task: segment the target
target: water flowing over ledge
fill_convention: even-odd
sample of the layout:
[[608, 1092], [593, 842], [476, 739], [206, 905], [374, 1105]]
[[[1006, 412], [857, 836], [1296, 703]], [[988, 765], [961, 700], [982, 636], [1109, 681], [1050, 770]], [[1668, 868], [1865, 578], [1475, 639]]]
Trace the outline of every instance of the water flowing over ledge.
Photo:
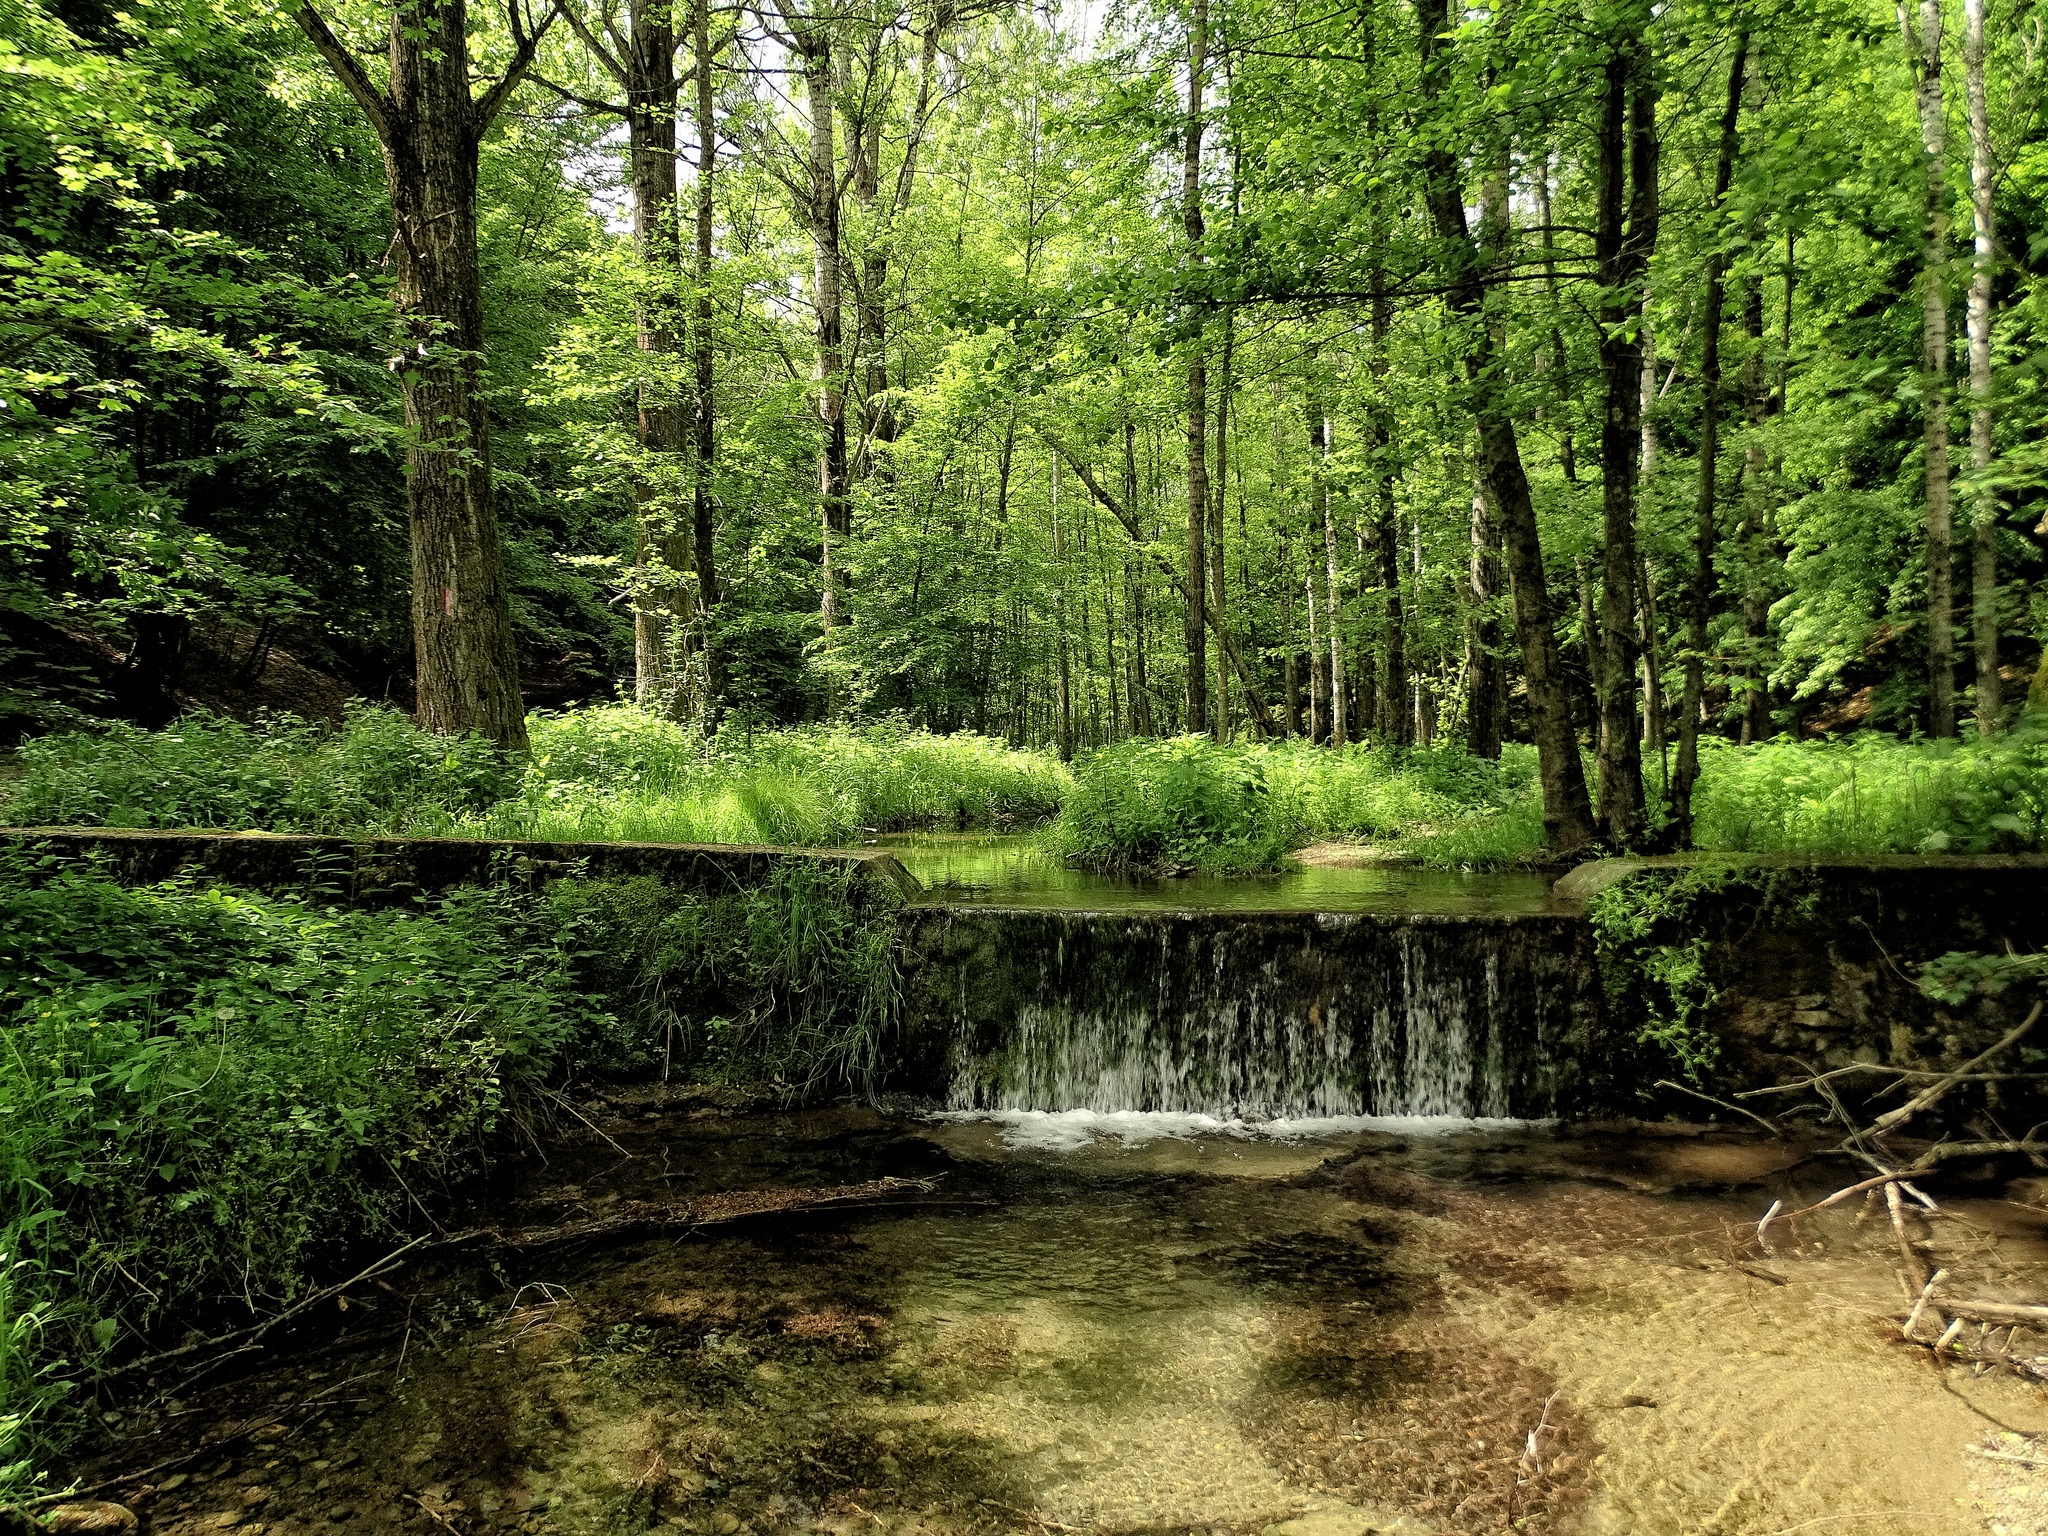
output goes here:
[[1588, 928], [1571, 915], [1442, 916], [1263, 912], [1107, 913], [960, 907], [906, 912], [906, 1064], [953, 1111], [1137, 1111], [1206, 1116], [1220, 1123], [1372, 1116], [1540, 1119], [1577, 1112], [1598, 1098], [1605, 1059]]

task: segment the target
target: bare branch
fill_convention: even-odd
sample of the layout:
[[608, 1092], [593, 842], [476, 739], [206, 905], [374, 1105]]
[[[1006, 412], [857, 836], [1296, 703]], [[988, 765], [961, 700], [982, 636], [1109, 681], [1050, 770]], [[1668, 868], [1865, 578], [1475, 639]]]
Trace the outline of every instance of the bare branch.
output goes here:
[[517, 51], [502, 77], [475, 105], [474, 131], [480, 136], [487, 130], [533, 62], [540, 44], [555, 20], [563, 14], [562, 0], [553, 0], [548, 13], [536, 28], [528, 33], [521, 24], [518, 0], [507, 0], [507, 11], [518, 46]]
[[388, 149], [393, 143], [390, 97], [378, 89], [358, 60], [334, 34], [323, 17], [308, 3], [293, 13], [295, 18], [323, 58], [362, 108], [383, 146]]

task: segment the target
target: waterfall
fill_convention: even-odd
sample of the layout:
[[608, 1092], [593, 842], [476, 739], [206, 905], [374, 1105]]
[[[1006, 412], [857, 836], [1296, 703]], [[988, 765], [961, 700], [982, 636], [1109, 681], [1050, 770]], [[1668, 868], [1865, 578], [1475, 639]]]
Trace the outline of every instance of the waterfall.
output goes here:
[[929, 1088], [955, 1110], [1162, 1110], [1236, 1117], [1371, 1115], [1546, 1117], [1567, 1111], [1584, 1097], [1588, 1038], [1599, 1027], [1588, 936], [1581, 920], [1561, 915], [1455, 917], [1312, 913], [1128, 913], [933, 907], [916, 917], [906, 949], [909, 1051]]

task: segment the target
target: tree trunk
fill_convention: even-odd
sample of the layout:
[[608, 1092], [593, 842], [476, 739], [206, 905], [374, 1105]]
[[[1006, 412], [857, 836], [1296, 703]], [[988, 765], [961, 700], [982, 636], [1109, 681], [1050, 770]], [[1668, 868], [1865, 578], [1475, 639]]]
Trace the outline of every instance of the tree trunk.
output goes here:
[[697, 0], [693, 17], [693, 46], [696, 81], [696, 123], [699, 139], [696, 171], [694, 381], [695, 473], [693, 491], [693, 541], [706, 666], [705, 731], [717, 729], [725, 682], [723, 644], [717, 625], [720, 588], [717, 575], [713, 473], [716, 446], [711, 284], [714, 242], [714, 176], [718, 151], [709, 27], [710, 0]]
[[1067, 607], [1067, 549], [1059, 502], [1060, 466], [1056, 455], [1052, 466], [1051, 507], [1055, 570], [1054, 608], [1055, 612], [1056, 656], [1055, 698], [1057, 745], [1062, 761], [1071, 762], [1074, 755], [1070, 643]]
[[505, 750], [524, 751], [527, 738], [496, 507], [486, 406], [478, 395], [484, 338], [478, 246], [477, 181], [480, 138], [530, 65], [539, 37], [526, 35], [514, 12], [516, 52], [502, 76], [480, 99], [471, 95], [464, 0], [425, 0], [391, 11], [389, 26], [389, 89], [380, 91], [312, 7], [296, 11], [297, 20], [364, 111], [381, 141], [395, 225], [396, 305], [404, 353], [415, 361], [400, 373], [406, 432], [417, 721], [438, 734], [477, 731]]
[[1326, 592], [1323, 610], [1329, 654], [1328, 658], [1329, 744], [1337, 748], [1347, 744], [1347, 723], [1340, 567], [1332, 491], [1327, 468], [1334, 449], [1333, 423], [1318, 400], [1312, 397], [1309, 408], [1314, 457], [1312, 492], [1316, 515], [1320, 517], [1325, 565]]
[[[1692, 793], [1698, 777], [1698, 733], [1704, 693], [1704, 670], [1715, 581], [1716, 514], [1721, 382], [1719, 347], [1724, 297], [1723, 260], [1719, 245], [1724, 232], [1717, 228], [1707, 261], [1702, 312], [1701, 407], [1698, 486], [1695, 505], [1694, 562], [1689, 594], [1677, 754], [1668, 794], [1674, 840], [1689, 847], [1692, 840]], [[1732, 178], [1749, 40], [1747, 31], [1738, 36], [1730, 68], [1720, 130], [1712, 209], [1717, 219], [1724, 210]]]
[[[1663, 655], [1655, 591], [1646, 552], [1639, 537], [1637, 545], [1637, 582], [1646, 750], [1659, 764], [1660, 772], [1668, 778], [1666, 701], [1663, 686]], [[1642, 313], [1642, 363], [1640, 381], [1641, 449], [1639, 467], [1639, 505], [1650, 504], [1658, 452], [1658, 431], [1652, 414], [1657, 392], [1657, 362], [1646, 297]]]
[[[637, 344], [657, 376], [681, 345], [676, 330], [680, 252], [677, 218], [677, 161], [675, 39], [669, 0], [632, 0], [620, 81], [625, 93], [635, 252], [650, 274], [649, 295], [637, 307]], [[687, 626], [692, 600], [683, 575], [691, 567], [691, 541], [678, 516], [676, 489], [687, 441], [686, 412], [674, 380], [659, 376], [643, 382], [638, 391], [638, 442], [647, 463], [663, 458], [676, 469], [641, 475], [633, 489], [637, 518], [636, 562], [640, 568], [634, 589], [636, 698], [640, 704], [673, 713], [682, 709], [688, 691], [681, 675], [681, 630]]]
[[1929, 731], [1936, 739], [1955, 736], [1951, 489], [1950, 485], [1947, 356], [1947, 276], [1949, 229], [1945, 107], [1942, 76], [1943, 17], [1941, 0], [1919, 0], [1917, 36], [1904, 0], [1900, 0], [1898, 16], [1916, 78], [1915, 98], [1922, 133], [1924, 178], [1922, 303], [1923, 437], [1928, 604], [1927, 635], [1930, 692]]
[[1601, 284], [1601, 362], [1606, 405], [1602, 431], [1603, 543], [1600, 626], [1603, 653], [1596, 680], [1600, 716], [1597, 819], [1611, 847], [1630, 850], [1640, 839], [1644, 815], [1637, 696], [1635, 493], [1641, 443], [1641, 332], [1629, 324], [1642, 304], [1641, 287], [1655, 243], [1657, 202], [1656, 92], [1644, 16], [1632, 14], [1608, 61], [1599, 138], [1596, 254]]
[[[1205, 531], [1208, 503], [1206, 400], [1206, 364], [1200, 312], [1190, 318], [1193, 331], [1187, 366], [1187, 529], [1185, 649], [1187, 655], [1185, 729], [1190, 734], [1206, 729], [1207, 719], [1205, 607], [1206, 568]], [[1183, 220], [1190, 247], [1189, 263], [1199, 262], [1204, 229], [1200, 180], [1207, 37], [1207, 0], [1194, 0], [1190, 22], [1188, 93], [1184, 131]]]
[[[1215, 626], [1221, 631], [1227, 629], [1229, 612], [1227, 588], [1227, 550], [1224, 532], [1229, 460], [1228, 432], [1232, 404], [1234, 348], [1234, 317], [1225, 315], [1216, 406], [1214, 494], [1211, 498], [1206, 546], [1210, 573], [1210, 601]], [[1229, 657], [1225, 647], [1218, 646], [1215, 666], [1214, 739], [1226, 741], [1231, 736], [1229, 690]]]
[[[1483, 314], [1488, 277], [1471, 242], [1456, 154], [1439, 139], [1425, 153], [1426, 196], [1433, 223], [1443, 244], [1450, 310], [1463, 325], [1464, 362], [1480, 444], [1480, 462], [1500, 520], [1539, 763], [1547, 843], [1554, 851], [1568, 851], [1593, 841], [1596, 834], [1562, 674], [1534, 505], [1522, 462], [1517, 434], [1502, 401], [1495, 348]], [[1446, 0], [1419, 0], [1422, 97], [1434, 110], [1444, 98]]]
[[1314, 744], [1323, 743], [1328, 696], [1328, 677], [1325, 660], [1320, 648], [1317, 615], [1316, 582], [1312, 556], [1309, 562], [1310, 568], [1304, 579], [1309, 651], [1308, 662], [1310, 677], [1310, 703], [1307, 739]]
[[821, 430], [817, 455], [821, 538], [821, 626], [829, 651], [838, 628], [847, 622], [846, 544], [851, 533], [842, 318], [842, 255], [840, 247], [840, 200], [836, 146], [836, 79], [832, 43], [821, 30], [795, 33], [807, 85], [810, 138], [806, 210], [813, 242], [816, 319], [815, 407]]
[[1991, 397], [1992, 283], [1995, 254], [1994, 171], [1985, 84], [1985, 0], [1964, 0], [1966, 89], [1972, 157], [1974, 257], [1968, 305], [1968, 326], [1971, 403], [1972, 535], [1972, 630], [1975, 659], [1975, 716], [1980, 736], [1996, 734], [2002, 719], [2002, 690], [1999, 676], [1996, 555], [1997, 497], [1984, 483], [1993, 458], [1993, 406]]
[[1504, 736], [1505, 690], [1499, 653], [1500, 627], [1492, 607], [1501, 584], [1498, 535], [1483, 482], [1475, 477], [1472, 488], [1471, 513], [1471, 545], [1466, 623], [1466, 745], [1474, 757], [1499, 759]]

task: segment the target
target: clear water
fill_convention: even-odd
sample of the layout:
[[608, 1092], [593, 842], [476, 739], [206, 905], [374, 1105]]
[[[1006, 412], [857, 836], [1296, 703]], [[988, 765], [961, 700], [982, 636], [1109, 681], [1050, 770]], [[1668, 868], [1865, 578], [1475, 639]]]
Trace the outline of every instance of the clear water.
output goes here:
[[1446, 916], [1543, 913], [1557, 910], [1548, 875], [1524, 872], [1472, 873], [1375, 864], [1345, 866], [1301, 865], [1270, 876], [1192, 876], [1164, 879], [1138, 879], [1072, 869], [1047, 851], [1034, 833], [919, 832], [881, 836], [873, 845], [888, 849], [927, 889], [929, 901], [958, 904], [1099, 911], [1305, 911]]
[[[84, 1482], [150, 1467], [194, 1443], [228, 1439], [174, 1486], [135, 1498], [166, 1536], [432, 1531], [529, 1536], [1364, 1536], [1779, 1536], [1791, 1532], [1900, 1536], [2034, 1532], [2048, 1478], [1970, 1454], [2003, 1423], [2039, 1425], [2039, 1392], [2010, 1379], [1939, 1373], [1898, 1344], [1889, 1230], [1837, 1210], [1760, 1252], [1753, 1224], [1772, 1198], [1803, 1206], [1840, 1178], [1796, 1149], [1730, 1133], [1654, 1135], [1421, 1123], [1250, 1138], [1167, 1121], [1051, 1141], [1010, 1120], [889, 1120], [855, 1110], [703, 1121], [630, 1105], [601, 1121], [611, 1142], [555, 1148], [484, 1222], [512, 1225], [727, 1188], [832, 1184], [893, 1173], [933, 1182], [872, 1206], [590, 1249], [503, 1255], [470, 1271], [405, 1270], [326, 1315], [337, 1335], [255, 1375], [136, 1418]], [[1997, 1294], [2037, 1295], [2048, 1270], [2041, 1241], [1986, 1199], [1934, 1233], [1938, 1261]], [[253, 1437], [228, 1431], [282, 1413], [282, 1426]]]

